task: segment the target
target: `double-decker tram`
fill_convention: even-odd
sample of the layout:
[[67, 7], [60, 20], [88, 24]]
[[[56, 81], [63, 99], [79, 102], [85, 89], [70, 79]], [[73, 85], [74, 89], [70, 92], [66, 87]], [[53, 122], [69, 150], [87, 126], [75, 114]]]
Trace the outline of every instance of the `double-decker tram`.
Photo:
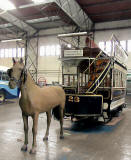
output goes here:
[[106, 52], [100, 49], [88, 35], [84, 32], [80, 33], [77, 33], [58, 35], [61, 45], [61, 56], [60, 58], [62, 62], [62, 82], [66, 95], [65, 115], [73, 117], [80, 119], [81, 118], [87, 118], [91, 117], [97, 119], [101, 117], [106, 121], [110, 119], [113, 111], [117, 111], [121, 110], [125, 106], [126, 84], [126, 78], [127, 70], [126, 66], [127, 54], [120, 44], [117, 38], [113, 34], [110, 40], [110, 51]]

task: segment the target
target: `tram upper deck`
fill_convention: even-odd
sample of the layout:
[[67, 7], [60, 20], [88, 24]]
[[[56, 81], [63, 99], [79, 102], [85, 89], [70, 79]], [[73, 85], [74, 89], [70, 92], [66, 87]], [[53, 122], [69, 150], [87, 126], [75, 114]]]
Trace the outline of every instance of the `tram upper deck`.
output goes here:
[[[63, 86], [65, 86], [68, 93], [70, 92], [73, 93], [80, 93], [84, 94], [90, 93], [94, 93], [98, 87], [111, 87], [111, 75], [109, 74], [112, 68], [118, 64], [119, 68], [121, 67], [126, 70], [126, 63], [127, 55], [126, 51], [122, 48], [119, 42], [115, 36], [113, 35], [111, 38], [111, 49], [110, 53], [107, 53], [103, 51], [95, 44], [93, 40], [92, 40], [88, 37], [86, 37], [86, 47], [76, 46], [73, 45], [72, 48], [68, 48], [66, 45], [62, 45], [61, 52], [61, 58], [63, 65], [62, 76], [63, 74], [62, 80], [63, 78]], [[73, 89], [68, 89], [71, 88]]]

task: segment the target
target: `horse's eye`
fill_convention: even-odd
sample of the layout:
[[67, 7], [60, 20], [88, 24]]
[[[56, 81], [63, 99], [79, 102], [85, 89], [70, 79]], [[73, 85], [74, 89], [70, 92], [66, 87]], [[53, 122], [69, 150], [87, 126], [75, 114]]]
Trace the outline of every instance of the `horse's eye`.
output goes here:
[[11, 77], [12, 69], [8, 69], [7, 72], [8, 76]]

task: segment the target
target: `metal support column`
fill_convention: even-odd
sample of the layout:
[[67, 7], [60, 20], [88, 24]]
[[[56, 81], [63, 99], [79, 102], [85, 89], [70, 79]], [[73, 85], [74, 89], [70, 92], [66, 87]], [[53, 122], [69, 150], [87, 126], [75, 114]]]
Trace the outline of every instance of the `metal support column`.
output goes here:
[[25, 64], [27, 69], [30, 73], [35, 82], [37, 83], [38, 66], [38, 51], [39, 39], [39, 35], [37, 34], [36, 38], [34, 38], [26, 37], [25, 44]]

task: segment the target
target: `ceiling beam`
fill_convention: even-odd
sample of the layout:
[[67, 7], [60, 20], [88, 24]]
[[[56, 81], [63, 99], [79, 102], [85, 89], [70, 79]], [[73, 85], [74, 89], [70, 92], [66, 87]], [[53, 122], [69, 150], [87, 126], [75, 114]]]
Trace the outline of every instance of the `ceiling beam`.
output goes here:
[[51, 3], [56, 3], [57, 5], [58, 6], [63, 10], [65, 14], [69, 16], [72, 20], [80, 29], [81, 30], [90, 30], [92, 28], [93, 24], [92, 20], [88, 17], [86, 13], [82, 10], [78, 3], [74, 0], [69, 0], [71, 1], [67, 0], [46, 0], [40, 3], [34, 3], [26, 5], [20, 6], [18, 7], [21, 8], [26, 8], [33, 7], [41, 5], [45, 5]]
[[104, 16], [108, 16], [115, 15], [119, 14], [128, 13], [130, 12], [131, 14], [131, 9], [127, 9], [129, 10], [124, 10], [111, 12], [107, 11], [109, 12], [104, 12], [97, 14], [90, 14], [91, 17]]
[[108, 0], [110, 1], [102, 2], [98, 2], [91, 4], [85, 4], [87, 3], [80, 5], [83, 7], [81, 8], [94, 7], [98, 7], [104, 5], [108, 5], [116, 3], [115, 4], [117, 3], [130, 2], [130, 0], [114, 0], [116, 1], [112, 0]]
[[14, 16], [7, 11], [5, 12], [2, 13], [4, 14], [0, 14], [0, 17], [7, 21], [13, 25], [14, 25], [19, 28], [22, 32], [27, 32], [29, 36], [30, 35], [31, 35], [36, 32], [36, 29], [35, 29], [23, 21]]
[[93, 22], [92, 21], [82, 9], [79, 5], [75, 0], [54, 0], [59, 7], [71, 18], [80, 29], [81, 30], [91, 30], [92, 26], [93, 26]]

